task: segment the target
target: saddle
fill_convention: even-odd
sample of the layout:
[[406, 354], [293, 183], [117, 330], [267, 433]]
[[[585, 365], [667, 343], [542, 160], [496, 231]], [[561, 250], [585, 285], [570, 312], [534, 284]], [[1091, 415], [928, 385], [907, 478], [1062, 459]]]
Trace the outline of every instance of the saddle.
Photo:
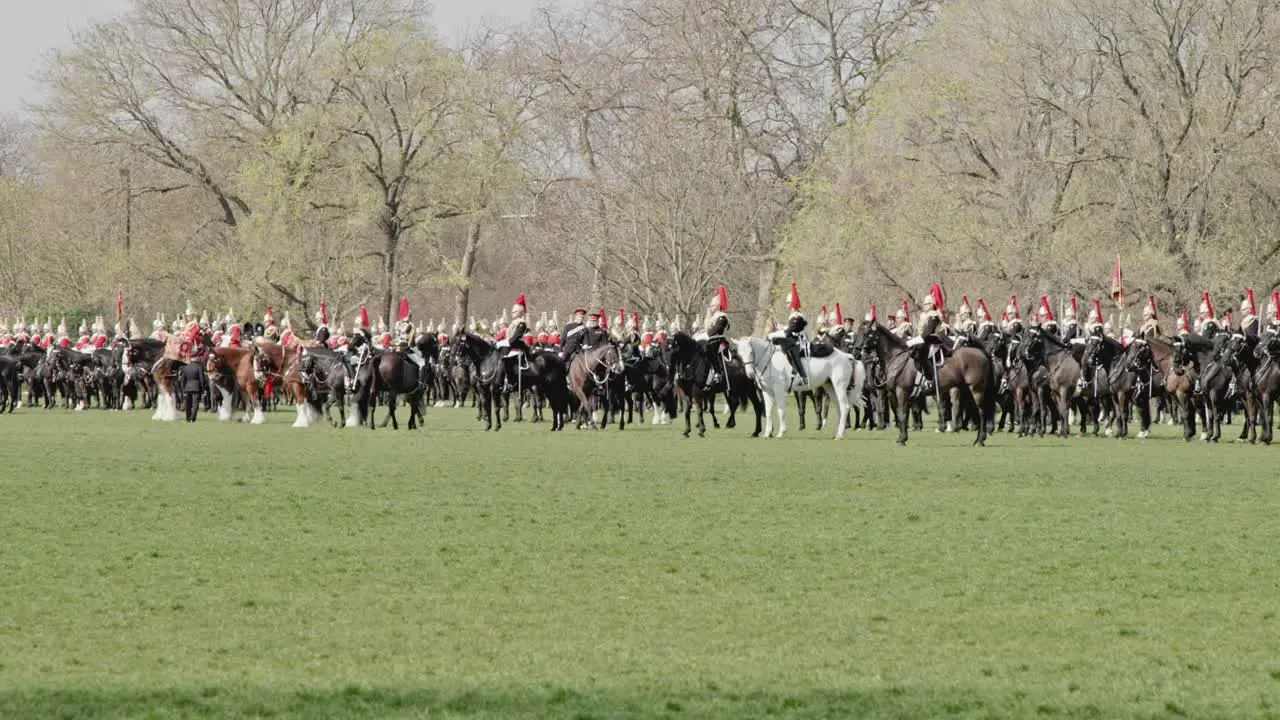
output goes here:
[[809, 358], [824, 358], [832, 356], [835, 350], [834, 346], [829, 342], [814, 342], [802, 346], [802, 350]]

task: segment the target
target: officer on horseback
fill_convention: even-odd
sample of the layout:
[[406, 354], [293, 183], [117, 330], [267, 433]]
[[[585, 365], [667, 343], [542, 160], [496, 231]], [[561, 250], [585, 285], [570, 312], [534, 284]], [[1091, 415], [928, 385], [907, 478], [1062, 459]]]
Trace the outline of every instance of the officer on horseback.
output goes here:
[[802, 362], [801, 346], [805, 341], [804, 332], [807, 326], [807, 320], [801, 312], [801, 306], [797, 291], [796, 284], [792, 282], [788, 306], [790, 312], [787, 324], [783, 329], [770, 334], [770, 339], [774, 345], [781, 347], [785, 352], [801, 384], [808, 385], [808, 377]]
[[704, 350], [709, 370], [704, 383], [704, 389], [709, 390], [723, 378], [727, 389], [727, 369], [724, 353], [725, 335], [729, 327], [729, 320], [727, 316], [727, 294], [724, 286], [720, 284], [706, 314], [706, 336]]
[[573, 354], [580, 350], [587, 330], [585, 322], [587, 313], [585, 309], [579, 308], [573, 311], [570, 322], [565, 325], [561, 333], [561, 358], [567, 365]]
[[959, 345], [963, 343], [964, 339], [968, 336], [977, 334], [978, 330], [978, 323], [974, 316], [973, 310], [968, 301], [967, 294], [962, 297], [962, 302], [957, 311], [956, 321], [953, 327], [957, 334], [956, 339], [956, 344]]
[[1046, 295], [1041, 295], [1041, 305], [1037, 313], [1038, 317], [1040, 321], [1039, 326], [1042, 331], [1057, 338], [1061, 338], [1061, 333], [1059, 325], [1054, 315], [1050, 304]]

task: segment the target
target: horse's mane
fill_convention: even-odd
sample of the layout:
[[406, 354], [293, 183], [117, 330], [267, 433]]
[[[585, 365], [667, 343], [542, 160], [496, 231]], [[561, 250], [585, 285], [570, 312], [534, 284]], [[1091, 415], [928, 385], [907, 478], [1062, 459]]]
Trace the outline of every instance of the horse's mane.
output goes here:
[[877, 321], [872, 321], [871, 326], [877, 330], [877, 335], [887, 344], [892, 347], [902, 350], [907, 350], [908, 348], [905, 342], [886, 327], [881, 324]]

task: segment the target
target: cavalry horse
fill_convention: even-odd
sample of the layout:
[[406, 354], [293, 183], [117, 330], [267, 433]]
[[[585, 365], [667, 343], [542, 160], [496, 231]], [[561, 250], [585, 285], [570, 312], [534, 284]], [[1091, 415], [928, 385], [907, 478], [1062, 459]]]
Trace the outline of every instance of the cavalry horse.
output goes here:
[[232, 421], [235, 402], [237, 395], [244, 400], [245, 410], [240, 421], [248, 421], [252, 424], [261, 424], [265, 421], [264, 410], [264, 396], [260, 386], [274, 370], [271, 359], [260, 345], [252, 344], [247, 347], [217, 347], [207, 353], [205, 369], [212, 387], [220, 393], [221, 401], [218, 410], [219, 421]]
[[[1139, 374], [1139, 380], [1145, 375], [1151, 398], [1154, 402], [1156, 389], [1161, 389], [1174, 400], [1181, 413], [1185, 440], [1190, 441], [1196, 436], [1196, 414], [1192, 405], [1195, 371], [1177, 363], [1178, 350], [1170, 342], [1160, 338], [1143, 339], [1135, 338], [1129, 347], [1130, 368]], [[1147, 438], [1151, 421], [1151, 401], [1144, 406], [1139, 406], [1143, 428], [1138, 438]]]
[[[1058, 432], [1062, 438], [1068, 437], [1070, 432], [1070, 413], [1076, 402], [1076, 395], [1081, 379], [1081, 368], [1074, 356], [1072, 347], [1051, 334], [1033, 326], [1027, 332], [1021, 351], [1024, 363], [1039, 365], [1045, 369], [1044, 387], [1052, 399], [1058, 415]], [[1046, 413], [1042, 411], [1040, 422], [1044, 423]]]
[[410, 358], [408, 351], [367, 349], [363, 354], [356, 354], [354, 380], [350, 388], [356, 407], [346, 420], [346, 427], [358, 427], [367, 420], [370, 429], [374, 429], [375, 425], [372, 409], [375, 401], [380, 395], [384, 396], [389, 414], [384, 424], [389, 421], [394, 430], [398, 430], [398, 419], [396, 414], [397, 398], [403, 395], [410, 410], [408, 426], [411, 430], [419, 427], [419, 418], [423, 418], [422, 399], [424, 395], [423, 371], [428, 359], [424, 356], [422, 366]]
[[1098, 406], [1094, 411], [1094, 435], [1098, 433], [1098, 416], [1107, 410], [1116, 427], [1108, 427], [1106, 433], [1108, 437], [1127, 438], [1129, 434], [1129, 422], [1137, 376], [1128, 367], [1125, 348], [1116, 340], [1099, 334], [1087, 336], [1085, 350], [1081, 360], [1081, 382], [1085, 388], [1081, 395], [1091, 396]]
[[[950, 351], [942, 364], [936, 368], [936, 391], [940, 394], [950, 392], [954, 388], [961, 388], [960, 399], [962, 407], [970, 404], [978, 415], [976, 445], [984, 447], [990, 425], [994, 423], [995, 388], [992, 361], [985, 351], [970, 347], [963, 347]], [[912, 355], [914, 349], [877, 322], [865, 322], [859, 330], [860, 341], [876, 353], [878, 362], [885, 368], [886, 387], [895, 406], [899, 430], [898, 445], [905, 445], [908, 439], [907, 426], [916, 386], [916, 368]]]
[[[568, 371], [568, 384], [578, 401], [578, 429], [582, 428], [584, 424], [592, 428], [604, 427], [610, 423], [611, 412], [617, 410], [619, 430], [625, 429], [626, 415], [621, 406], [625, 385], [625, 365], [621, 351], [614, 342], [607, 342], [597, 347], [576, 353], [570, 361]], [[595, 413], [603, 402], [604, 416], [600, 425], [596, 424]]]
[[865, 368], [850, 355], [830, 345], [813, 344], [810, 349], [820, 349], [818, 353], [808, 354], [802, 359], [808, 376], [808, 382], [800, 382], [784, 352], [768, 340], [745, 336], [736, 342], [736, 351], [746, 370], [748, 377], [754, 379], [762, 394], [765, 406], [765, 437], [773, 436], [773, 416], [777, 414], [779, 429], [776, 437], [782, 437], [786, 430], [786, 399], [789, 392], [817, 390], [830, 385], [837, 405], [835, 439], [843, 438], [848, 426], [851, 392], [860, 398], [865, 380]]

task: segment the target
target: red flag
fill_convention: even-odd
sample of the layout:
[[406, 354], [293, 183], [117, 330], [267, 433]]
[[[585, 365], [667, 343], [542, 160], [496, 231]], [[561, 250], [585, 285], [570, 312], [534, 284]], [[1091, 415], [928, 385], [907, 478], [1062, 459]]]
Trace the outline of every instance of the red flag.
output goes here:
[[123, 315], [123, 294], [121, 288], [118, 292], [116, 303], [117, 317], [117, 323], [121, 323]]
[[1113, 300], [1119, 308], [1123, 309], [1124, 305], [1124, 299], [1123, 276], [1121, 268], [1119, 255], [1117, 255], [1113, 271], [1111, 285], [1111, 296]]

